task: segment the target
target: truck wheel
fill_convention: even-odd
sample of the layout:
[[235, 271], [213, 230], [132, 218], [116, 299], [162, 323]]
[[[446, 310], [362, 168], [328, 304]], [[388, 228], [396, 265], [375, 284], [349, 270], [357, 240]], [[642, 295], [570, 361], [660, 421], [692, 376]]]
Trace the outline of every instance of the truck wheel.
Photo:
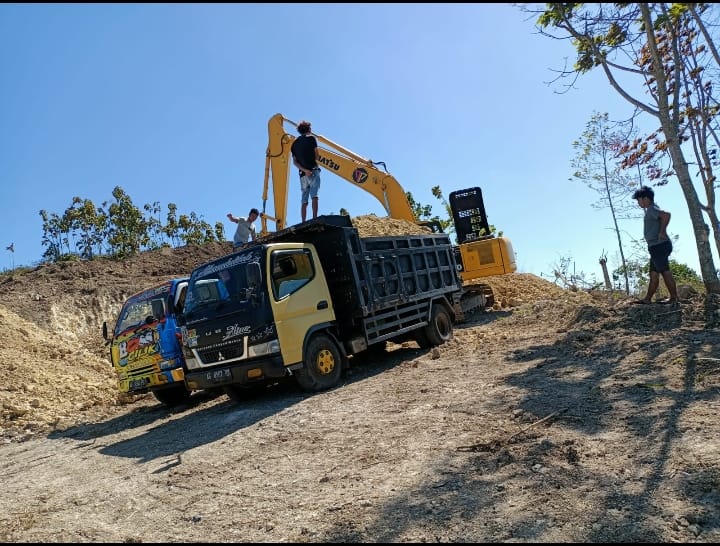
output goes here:
[[313, 392], [325, 390], [335, 386], [340, 380], [342, 369], [342, 358], [339, 350], [333, 340], [326, 335], [321, 334], [313, 337], [308, 343], [304, 357], [304, 367], [294, 373], [297, 382], [303, 390]]
[[430, 340], [429, 340], [426, 332], [426, 328], [421, 328], [414, 331], [414, 338], [418, 345], [420, 349], [429, 349], [431, 346]]
[[153, 390], [154, 397], [161, 403], [170, 407], [179, 405], [188, 401], [190, 397], [191, 393], [185, 386], [184, 384], [177, 385], [179, 386], [157, 390]]
[[222, 387], [223, 392], [235, 403], [239, 403], [245, 400], [247, 397], [248, 388], [238, 385], [230, 385], [228, 386]]
[[452, 339], [453, 335], [453, 327], [451, 318], [448, 312], [444, 306], [440, 304], [433, 304], [431, 311], [430, 323], [425, 327], [424, 331], [427, 338], [431, 345], [435, 346], [440, 345]]

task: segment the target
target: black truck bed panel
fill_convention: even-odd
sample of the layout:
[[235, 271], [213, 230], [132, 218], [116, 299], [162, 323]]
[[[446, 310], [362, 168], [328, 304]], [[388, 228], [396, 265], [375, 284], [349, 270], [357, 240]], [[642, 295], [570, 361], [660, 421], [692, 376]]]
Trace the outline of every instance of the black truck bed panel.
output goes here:
[[366, 317], [386, 309], [390, 310], [399, 305], [416, 302], [459, 291], [461, 286], [452, 245], [447, 234], [439, 234], [361, 237], [348, 216], [328, 215], [286, 229], [263, 238], [260, 242], [299, 242], [312, 243], [318, 251], [332, 297], [337, 316]]

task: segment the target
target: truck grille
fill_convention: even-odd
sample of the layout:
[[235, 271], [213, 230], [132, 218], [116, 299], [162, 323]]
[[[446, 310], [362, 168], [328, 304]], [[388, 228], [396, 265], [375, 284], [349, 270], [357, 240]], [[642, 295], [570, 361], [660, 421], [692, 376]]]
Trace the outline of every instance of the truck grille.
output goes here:
[[127, 378], [131, 379], [145, 376], [151, 373], [155, 373], [159, 371], [158, 366], [153, 363], [136, 368], [127, 371]]
[[239, 358], [243, 356], [243, 344], [238, 344], [238, 345], [226, 347], [221, 349], [210, 349], [198, 351], [198, 356], [203, 364], [212, 364], [228, 360]]

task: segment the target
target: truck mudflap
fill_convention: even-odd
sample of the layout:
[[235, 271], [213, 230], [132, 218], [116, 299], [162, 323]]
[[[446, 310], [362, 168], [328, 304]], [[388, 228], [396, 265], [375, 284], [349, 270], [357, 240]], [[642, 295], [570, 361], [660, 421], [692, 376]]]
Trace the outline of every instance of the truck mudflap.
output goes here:
[[188, 388], [196, 390], [235, 385], [239, 385], [257, 382], [268, 379], [276, 379], [288, 375], [288, 368], [283, 365], [281, 355], [249, 363], [245, 361], [241, 364], [215, 367], [210, 369], [189, 372], [185, 372], [185, 381]]

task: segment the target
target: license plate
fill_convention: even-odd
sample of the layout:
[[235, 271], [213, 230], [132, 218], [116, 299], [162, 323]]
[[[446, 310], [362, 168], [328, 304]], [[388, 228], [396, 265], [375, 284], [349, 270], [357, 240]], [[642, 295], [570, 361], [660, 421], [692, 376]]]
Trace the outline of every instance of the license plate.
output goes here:
[[148, 385], [150, 381], [149, 378], [141, 378], [139, 379], [135, 379], [130, 381], [129, 384], [129, 390], [133, 391], [134, 390], [142, 389]]
[[208, 380], [213, 383], [221, 383], [226, 382], [232, 378], [232, 375], [230, 369], [224, 369], [216, 370], [207, 372], [206, 376]]

